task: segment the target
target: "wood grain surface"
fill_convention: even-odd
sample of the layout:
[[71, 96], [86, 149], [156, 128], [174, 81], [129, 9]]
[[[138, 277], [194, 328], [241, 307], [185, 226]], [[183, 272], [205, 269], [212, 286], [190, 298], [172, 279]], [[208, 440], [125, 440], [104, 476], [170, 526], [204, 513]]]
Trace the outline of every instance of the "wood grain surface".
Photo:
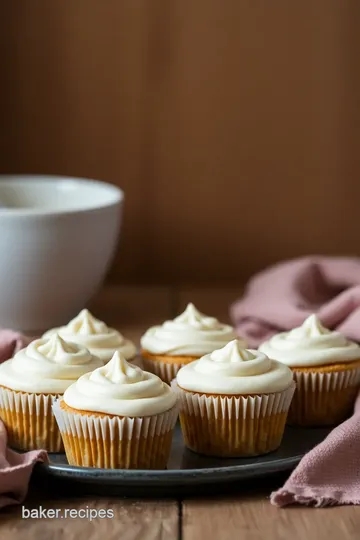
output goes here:
[[183, 505], [182, 539], [187, 540], [263, 540], [264, 538], [274, 540], [285, 540], [290, 538], [294, 540], [337, 540], [341, 538], [348, 540], [355, 540], [359, 538], [360, 517], [359, 509], [354, 507], [341, 507], [320, 509], [308, 508], [297, 508], [279, 509], [271, 505], [267, 497], [260, 495], [250, 497], [246, 494], [242, 494], [235, 497], [209, 500], [184, 500]]
[[360, 71], [357, 66], [360, 52], [360, 2], [356, 0], [257, 1], [243, 0], [101, 0], [33, 0], [1, 1], [0, 23], [1, 73], [0, 173], [50, 173], [94, 177], [119, 184], [126, 192], [123, 234], [110, 280], [117, 282], [197, 283], [234, 281], [242, 284], [251, 273], [276, 260], [308, 253], [359, 254], [358, 202], [360, 198], [360, 165], [358, 147], [360, 131]]
[[[107, 499], [94, 500], [87, 498], [74, 500], [70, 499], [64, 501], [56, 499], [24, 504], [28, 510], [41, 508], [47, 511], [50, 509], [59, 510], [58, 518], [21, 519], [21, 508], [14, 508], [5, 515], [1, 514], [0, 528], [2, 537], [11, 540], [29, 539], [40, 540], [101, 540], [159, 540], [178, 539], [179, 531], [179, 503], [172, 501], [143, 501]], [[65, 510], [70, 509], [87, 512], [89, 508], [97, 511], [104, 510], [100, 515], [108, 514], [111, 510], [111, 517], [98, 517], [91, 520], [79, 517], [65, 517]]]
[[[281, 509], [273, 507], [269, 501], [269, 494], [284, 482], [286, 478], [282, 475], [224, 487], [211, 484], [206, 491], [206, 496], [183, 498], [176, 500], [152, 500], [147, 492], [147, 499], [99, 498], [87, 495], [85, 486], [80, 496], [71, 489], [55, 489], [51, 483], [45, 487], [33, 482], [27, 499], [24, 504], [27, 509], [51, 508], [60, 510], [63, 515], [65, 509], [83, 509], [112, 510], [115, 518], [75, 519], [70, 518], [48, 519], [21, 519], [21, 506], [0, 510], [0, 538], [8, 540], [28, 539], [35, 540], [119, 540], [264, 540], [340, 540], [358, 540], [360, 528], [360, 511], [358, 507], [339, 507], [323, 509], [300, 507]], [[172, 289], [155, 287], [139, 290], [120, 288], [107, 289], [92, 303], [95, 313], [115, 325], [124, 333], [137, 341], [146, 327], [176, 314], [188, 300], [193, 300], [199, 308], [211, 314], [226, 314], [231, 294], [227, 286], [221, 294], [221, 289]], [[141, 317], [144, 308], [146, 315], [144, 322]]]

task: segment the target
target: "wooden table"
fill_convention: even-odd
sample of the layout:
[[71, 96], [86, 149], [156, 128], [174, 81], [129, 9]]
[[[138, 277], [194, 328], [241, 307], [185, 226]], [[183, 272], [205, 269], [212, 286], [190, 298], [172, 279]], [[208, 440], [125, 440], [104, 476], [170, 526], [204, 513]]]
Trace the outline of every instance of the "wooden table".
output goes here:
[[[360, 508], [350, 506], [319, 509], [297, 507], [282, 509], [275, 508], [269, 502], [269, 493], [283, 482], [283, 476], [270, 479], [257, 481], [247, 485], [235, 485], [227, 495], [219, 494], [217, 485], [209, 486], [207, 496], [162, 500], [143, 499], [99, 498], [86, 495], [86, 488], [80, 496], [75, 497], [69, 492], [55, 491], [51, 484], [45, 488], [35, 482], [31, 484], [28, 497], [24, 504], [26, 508], [65, 509], [84, 509], [88, 508], [112, 510], [115, 518], [97, 518], [91, 521], [79, 518], [45, 519], [21, 519], [21, 505], [0, 511], [1, 539], [72, 540], [168, 540], [259, 540], [267, 539], [316, 540], [358, 540], [360, 536]], [[123, 333], [136, 340], [148, 326], [175, 315], [191, 300], [203, 311], [216, 316], [224, 320], [228, 319], [228, 305], [239, 293], [239, 289], [147, 288], [116, 288], [106, 288], [93, 303], [93, 310], [108, 323], [117, 326]]]

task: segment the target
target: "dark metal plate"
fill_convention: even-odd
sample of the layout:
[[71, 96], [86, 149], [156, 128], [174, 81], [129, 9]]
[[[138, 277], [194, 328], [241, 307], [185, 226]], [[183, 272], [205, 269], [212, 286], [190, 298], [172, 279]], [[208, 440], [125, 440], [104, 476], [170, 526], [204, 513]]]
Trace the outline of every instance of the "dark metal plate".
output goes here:
[[281, 447], [276, 451], [266, 455], [253, 458], [213, 458], [196, 454], [185, 448], [179, 424], [176, 425], [171, 454], [167, 470], [136, 470], [104, 469], [73, 467], [69, 465], [64, 454], [50, 454], [50, 463], [38, 465], [37, 471], [50, 478], [73, 480], [77, 483], [84, 483], [101, 486], [102, 492], [106, 492], [106, 485], [110, 488], [116, 486], [123, 489], [134, 487], [152, 487], [168, 489], [171, 483], [172, 488], [188, 486], [197, 486], [212, 483], [224, 483], [255, 478], [290, 470], [298, 463], [303, 455], [325, 438], [330, 431], [330, 428], [314, 428], [308, 429], [287, 427], [284, 436]]

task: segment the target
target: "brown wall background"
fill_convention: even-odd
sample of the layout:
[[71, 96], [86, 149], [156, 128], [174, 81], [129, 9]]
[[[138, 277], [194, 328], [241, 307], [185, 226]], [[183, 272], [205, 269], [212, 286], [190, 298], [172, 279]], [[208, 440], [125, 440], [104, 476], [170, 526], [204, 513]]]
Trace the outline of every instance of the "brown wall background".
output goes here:
[[360, 3], [356, 0], [305, 0], [297, 3], [286, 0], [112, 0], [21, 0], [1, 3], [0, 40], [2, 62], [1, 77], [0, 173], [50, 173], [94, 177], [119, 184], [126, 192], [125, 218], [120, 248], [110, 278], [114, 282], [186, 282], [243, 281], [255, 270], [280, 259], [308, 253], [360, 254], [359, 104]]

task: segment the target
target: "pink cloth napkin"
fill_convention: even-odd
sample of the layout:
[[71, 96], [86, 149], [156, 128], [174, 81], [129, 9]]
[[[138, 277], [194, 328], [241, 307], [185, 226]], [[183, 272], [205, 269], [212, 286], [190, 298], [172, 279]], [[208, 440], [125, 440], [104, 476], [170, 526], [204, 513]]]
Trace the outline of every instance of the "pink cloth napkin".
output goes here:
[[250, 281], [242, 298], [231, 306], [231, 315], [239, 335], [247, 338], [250, 347], [256, 347], [275, 333], [288, 330], [300, 325], [311, 313], [317, 313], [323, 324], [331, 329], [337, 329], [351, 339], [360, 342], [360, 258], [310, 256], [278, 264], [254, 276]]
[[[278, 264], [258, 274], [251, 279], [243, 297], [231, 307], [231, 314], [239, 334], [247, 339], [250, 346], [255, 347], [275, 333], [288, 330], [300, 325], [311, 314], [316, 312], [324, 325], [332, 329], [337, 329], [353, 340], [360, 342], [360, 259], [352, 258], [334, 258], [319, 256], [312, 256]], [[359, 394], [353, 416], [334, 429], [325, 440], [306, 455], [282, 488], [271, 495], [271, 502], [276, 505], [283, 506], [296, 503], [317, 506], [316, 507], [339, 504], [360, 504], [360, 396]]]
[[[47, 454], [45, 450], [38, 450], [20, 454], [7, 448], [7, 434], [4, 424], [0, 421], [0, 508], [8, 505], [22, 502], [26, 495], [31, 474], [34, 466], [37, 461], [47, 461]], [[11, 330], [0, 329], [0, 363], [12, 357], [14, 353], [27, 345], [31, 339]]]
[[0, 329], [0, 363], [1, 363], [10, 358], [17, 352], [21, 349], [28, 345], [32, 340], [31, 338], [19, 333], [12, 330], [4, 329]]
[[30, 477], [34, 466], [37, 461], [47, 461], [47, 452], [44, 450], [36, 450], [20, 454], [6, 447], [7, 437], [6, 430], [3, 423], [0, 420], [0, 508], [5, 506], [22, 502], [26, 496]]
[[360, 504], [360, 396], [358, 396], [353, 416], [331, 431], [327, 438], [307, 454], [303, 458], [295, 470], [282, 488], [271, 494], [271, 501], [273, 505], [282, 506], [296, 503], [318, 507], [345, 504]]

